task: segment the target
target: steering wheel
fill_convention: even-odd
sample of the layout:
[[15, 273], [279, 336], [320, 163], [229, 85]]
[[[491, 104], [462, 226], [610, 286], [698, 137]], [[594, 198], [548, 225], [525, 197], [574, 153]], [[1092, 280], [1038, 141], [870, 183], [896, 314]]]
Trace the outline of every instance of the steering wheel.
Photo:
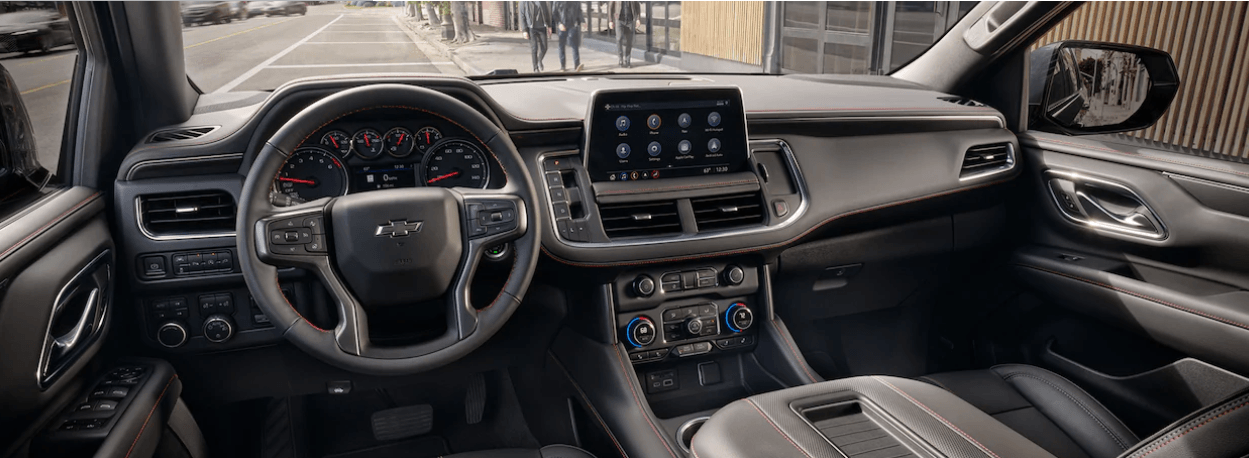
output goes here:
[[[429, 370], [462, 358], [494, 335], [516, 310], [533, 276], [538, 256], [539, 219], [534, 211], [536, 190], [520, 155], [508, 135], [473, 108], [438, 91], [407, 85], [379, 83], [338, 92], [310, 105], [282, 126], [257, 154], [241, 192], [236, 226], [238, 256], [248, 288], [263, 312], [299, 348], [328, 363], [347, 370], [378, 375], [402, 375]], [[423, 187], [370, 191], [283, 207], [274, 204], [277, 174], [291, 154], [315, 132], [342, 117], [372, 110], [409, 110], [415, 114], [435, 116], [459, 126], [472, 135], [501, 166], [507, 183], [501, 190]], [[368, 313], [388, 307], [408, 307], [446, 296], [446, 331], [437, 338], [404, 346], [381, 346], [370, 343]], [[337, 305], [339, 321], [334, 330], [322, 329], [305, 319], [283, 294], [277, 280], [279, 267], [298, 267], [315, 272]], [[485, 249], [506, 242], [513, 243], [514, 265], [499, 295], [487, 306], [477, 310], [469, 299], [470, 284]]]

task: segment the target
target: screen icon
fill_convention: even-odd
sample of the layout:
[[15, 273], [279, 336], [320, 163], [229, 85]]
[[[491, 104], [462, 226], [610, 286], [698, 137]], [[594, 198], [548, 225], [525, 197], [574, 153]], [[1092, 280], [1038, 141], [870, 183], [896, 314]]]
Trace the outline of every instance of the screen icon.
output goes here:
[[653, 157], [659, 156], [662, 151], [662, 147], [660, 143], [656, 141], [654, 141], [648, 144], [647, 150], [648, 154]]
[[687, 113], [681, 113], [678, 118], [678, 123], [681, 128], [687, 128], [691, 125], [692, 121], [692, 117]]
[[651, 178], [654, 179], [659, 178], [659, 170], [652, 170], [650, 174]]
[[720, 114], [717, 112], [713, 112], [708, 115], [707, 121], [710, 126], [716, 127], [720, 124], [722, 119]]
[[721, 143], [718, 139], [714, 138], [709, 141], [707, 145], [708, 151], [714, 153], [718, 152], [721, 148]]
[[678, 145], [678, 152], [681, 154], [687, 154], [692, 150], [692, 145], [690, 141], [686, 140], [681, 140]]
[[633, 180], [637, 180], [639, 177], [639, 173], [636, 171], [634, 171], [630, 173], [630, 179]]
[[628, 158], [631, 152], [631, 147], [626, 143], [620, 143], [616, 148], [616, 153], [619, 158], [624, 159]]
[[648, 117], [647, 122], [648, 127], [653, 130], [658, 129], [661, 125], [661, 119], [657, 114], [653, 114]]
[[624, 181], [628, 180], [629, 176], [628, 172], [620, 172], [619, 176], [621, 181]]
[[631, 123], [628, 117], [622, 115], [617, 118], [615, 122], [616, 127], [619, 131], [623, 132], [629, 129]]

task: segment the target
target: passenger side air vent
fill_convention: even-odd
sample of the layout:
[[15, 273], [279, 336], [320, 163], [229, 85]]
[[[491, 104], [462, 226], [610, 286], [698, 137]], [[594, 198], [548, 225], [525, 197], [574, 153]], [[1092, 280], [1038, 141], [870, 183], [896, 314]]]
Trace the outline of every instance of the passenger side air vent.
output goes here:
[[939, 97], [940, 100], [959, 105], [963, 106], [972, 107], [985, 107], [985, 105], [972, 99], [963, 97]]
[[968, 179], [981, 177], [1011, 169], [1015, 162], [1013, 145], [1009, 143], [994, 144], [974, 146], [968, 149], [963, 159], [960, 174], [960, 179]]
[[212, 127], [196, 127], [167, 130], [154, 133], [149, 139], [147, 143], [159, 143], [175, 141], [189, 140], [201, 137], [219, 128], [214, 126]]
[[622, 237], [655, 236], [681, 233], [682, 229], [676, 201], [657, 201], [655, 202], [600, 204], [599, 211], [604, 229], [608, 237], [613, 239]]
[[150, 237], [188, 237], [218, 235], [228, 235], [234, 231], [236, 208], [233, 196], [223, 191], [196, 191], [183, 193], [139, 196], [138, 201], [138, 212], [142, 231]]
[[759, 192], [697, 198], [690, 199], [699, 233], [703, 232], [745, 226], [762, 224], [764, 219], [762, 200]]

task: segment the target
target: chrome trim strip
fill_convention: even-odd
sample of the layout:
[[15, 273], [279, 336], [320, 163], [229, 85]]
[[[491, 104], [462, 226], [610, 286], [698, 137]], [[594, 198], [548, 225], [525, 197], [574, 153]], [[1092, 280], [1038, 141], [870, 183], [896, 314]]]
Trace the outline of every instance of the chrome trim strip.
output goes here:
[[[767, 145], [776, 145], [786, 159], [786, 163], [800, 197], [800, 204], [782, 221], [776, 225], [693, 234], [685, 234], [669, 237], [632, 239], [598, 243], [569, 241], [561, 236], [553, 223], [552, 229], [559, 241], [568, 247], [591, 249], [657, 245], [717, 239], [728, 237], [751, 235], [783, 229], [796, 223], [807, 211], [811, 200], [805, 180], [792, 149], [784, 140], [775, 139], [749, 141], [749, 151], [768, 149]], [[559, 157], [572, 156], [582, 153], [576, 150], [565, 150], [540, 154], [537, 159], [537, 170], [546, 173], [543, 165], [547, 157]], [[546, 193], [547, 200], [546, 211], [552, 222], [557, 221], [550, 201], [549, 192], [544, 185], [542, 191]], [[773, 219], [769, 210], [768, 217]]]
[[[865, 121], [869, 122], [890, 121], [991, 121], [997, 123], [1000, 128], [1006, 128], [1005, 123], [1001, 117], [990, 115], [940, 115], [864, 116], [860, 115], [848, 116], [836, 116], [812, 117], [809, 112], [767, 112], [768, 115], [777, 115], [777, 117], [760, 118], [757, 116], [753, 118], [749, 116], [751, 112], [747, 111], [747, 123], [774, 123], [778, 124], [798, 122], [838, 122], [843, 121], [856, 122]], [[784, 118], [786, 114], [799, 115], [803, 117]]]
[[[1060, 214], [1072, 222], [1095, 231], [1104, 231], [1154, 242], [1160, 242], [1166, 240], [1169, 236], [1169, 232], [1161, 218], [1148, 202], [1132, 189], [1122, 184], [1072, 172], [1049, 169], [1044, 171], [1044, 184]], [[1132, 229], [1125, 226], [1092, 221], [1079, 215], [1072, 215], [1060, 201], [1050, 182], [1055, 177], [1066, 179], [1074, 183], [1093, 183], [1110, 188], [1114, 188], [1127, 194], [1127, 196], [1137, 201], [1149, 211], [1158, 226], [1158, 233]]]
[[142, 196], [135, 196], [135, 219], [136, 225], [144, 236], [151, 240], [158, 241], [171, 241], [201, 239], [223, 237], [236, 237], [236, 231], [195, 234], [184, 234], [156, 235], [149, 231], [144, 225], [142, 221], [141, 202]]
[[126, 181], [132, 180], [137, 170], [145, 166], [161, 163], [174, 163], [178, 162], [236, 158], [243, 159], [244, 153], [226, 153], [222, 154], [199, 156], [193, 156], [172, 158], [144, 160], [136, 163], [130, 167], [126, 175]]
[[711, 418], [710, 416], [702, 416], [700, 417], [694, 418], [685, 422], [679, 426], [676, 432], [676, 441], [679, 447], [686, 453], [692, 453], [689, 446], [685, 444], [684, 440], [682, 439], [685, 431], [694, 426], [696, 422], [700, 426]]
[[[66, 366], [62, 365], [56, 368], [50, 368], [51, 346], [48, 341], [52, 340], [51, 332], [59, 307], [63, 306], [63, 301], [71, 286], [75, 286], [86, 275], [94, 273], [96, 267], [107, 259], [111, 260], [112, 249], [106, 248], [84, 266], [66, 283], [61, 287], [54, 299], [45, 333], [38, 364], [36, 370], [36, 381], [41, 390], [45, 389], [57, 380]], [[107, 322], [108, 313], [111, 305], [113, 275], [111, 262], [104, 265], [108, 284], [99, 286], [110, 290], [101, 292], [99, 309], [93, 319], [92, 328], [82, 345], [91, 345], [101, 335], [103, 324]], [[73, 350], [68, 354], [74, 354]]]
[[[959, 183], [997, 175], [1013, 170], [1016, 165], [1016, 150], [1014, 144], [1007, 142], [1007, 160], [1006, 164], [999, 166], [995, 168], [981, 171], [965, 176], [959, 176]], [[973, 148], [990, 145], [978, 145], [971, 148]], [[963, 156], [965, 160], [967, 151], [965, 151]]]

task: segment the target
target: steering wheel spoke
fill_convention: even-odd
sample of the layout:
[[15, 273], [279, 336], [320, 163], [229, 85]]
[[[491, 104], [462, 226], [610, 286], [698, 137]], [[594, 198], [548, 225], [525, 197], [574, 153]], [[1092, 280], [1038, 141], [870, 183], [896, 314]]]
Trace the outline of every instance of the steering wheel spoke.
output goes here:
[[489, 248], [518, 239], [527, 232], [527, 210], [524, 200], [517, 196], [496, 190], [456, 189], [463, 202], [463, 228], [466, 239], [461, 264], [447, 296], [459, 339], [465, 339], [476, 330], [480, 312], [473, 306], [470, 296], [471, 284], [485, 252]]

